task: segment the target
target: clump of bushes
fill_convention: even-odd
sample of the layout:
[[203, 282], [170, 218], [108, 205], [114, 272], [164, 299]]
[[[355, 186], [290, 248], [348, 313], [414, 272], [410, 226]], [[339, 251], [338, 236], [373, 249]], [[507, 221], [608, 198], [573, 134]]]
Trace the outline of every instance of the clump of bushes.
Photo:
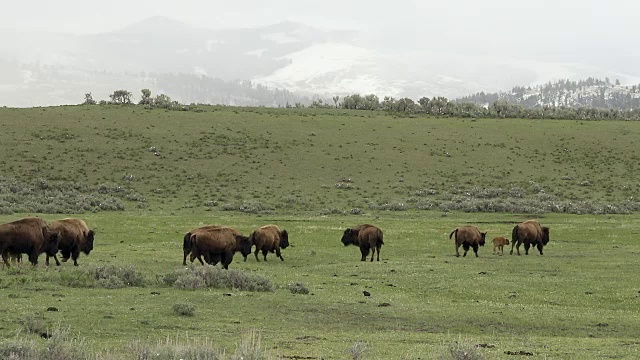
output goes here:
[[258, 275], [250, 275], [238, 270], [231, 269], [227, 270], [218, 267], [208, 266], [202, 266], [176, 270], [163, 276], [161, 280], [164, 284], [186, 290], [194, 290], [206, 288], [210, 288], [233, 289], [243, 291], [267, 292], [275, 290], [272, 284], [268, 279]]
[[97, 212], [102, 211], [121, 211], [125, 209], [125, 201], [132, 202], [146, 202], [145, 198], [131, 190], [115, 184], [102, 184], [95, 186], [69, 181], [55, 182], [41, 179], [21, 180], [0, 176], [0, 213], [4, 214], [21, 213], [45, 213], [49, 214]]
[[58, 326], [53, 328], [49, 331], [38, 335], [46, 340], [38, 341], [27, 333], [19, 333], [13, 338], [5, 339], [0, 342], [0, 358], [4, 359], [17, 360], [85, 360], [98, 358], [96, 354], [92, 354], [83, 340], [72, 335], [69, 328], [65, 328]]
[[61, 271], [59, 277], [59, 282], [63, 285], [71, 287], [89, 288], [94, 287], [113, 289], [128, 287], [141, 287], [145, 285], [145, 280], [144, 275], [132, 266], [125, 266], [108, 265], [104, 266], [91, 267], [84, 269], [70, 269], [67, 271]]
[[296, 294], [309, 294], [309, 290], [304, 284], [299, 282], [294, 282], [296, 283], [289, 284], [288, 283], [287, 288], [291, 293]]
[[193, 316], [197, 307], [193, 304], [189, 303], [177, 303], [172, 306], [173, 311], [177, 314], [181, 316]]

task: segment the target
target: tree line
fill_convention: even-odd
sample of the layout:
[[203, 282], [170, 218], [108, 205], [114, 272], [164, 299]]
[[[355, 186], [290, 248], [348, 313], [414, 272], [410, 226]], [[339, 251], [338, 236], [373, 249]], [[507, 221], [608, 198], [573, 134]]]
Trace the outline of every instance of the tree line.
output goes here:
[[384, 97], [382, 101], [374, 94], [367, 95], [353, 94], [344, 97], [340, 103], [336, 101], [335, 105], [319, 100], [314, 100], [310, 107], [323, 108], [337, 108], [357, 110], [376, 110], [402, 114], [424, 114], [428, 115], [467, 118], [511, 118], [544, 119], [597, 120], [640, 120], [640, 108], [624, 110], [609, 108], [554, 106], [545, 106], [530, 108], [503, 100], [496, 100], [489, 104], [481, 105], [469, 102], [463, 102], [456, 100], [450, 100], [444, 97], [435, 97], [431, 98], [423, 97], [416, 102], [409, 98], [396, 99], [392, 97]]

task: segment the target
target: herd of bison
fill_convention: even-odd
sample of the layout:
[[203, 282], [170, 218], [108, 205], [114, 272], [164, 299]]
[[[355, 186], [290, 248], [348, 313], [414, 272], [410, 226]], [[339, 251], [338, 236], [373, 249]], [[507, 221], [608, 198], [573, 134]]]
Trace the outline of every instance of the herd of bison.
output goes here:
[[[56, 254], [60, 251], [63, 263], [72, 258], [75, 266], [81, 251], [88, 255], [93, 249], [94, 233], [82, 219], [68, 218], [47, 223], [38, 217], [29, 217], [0, 225], [0, 250], [4, 264], [9, 267], [9, 262], [20, 262], [23, 254], [27, 254], [30, 262], [36, 266], [40, 254], [46, 253], [46, 266], [52, 256], [58, 266], [60, 264]], [[274, 253], [284, 262], [281, 251], [289, 246], [288, 234], [286, 230], [281, 230], [275, 225], [268, 225], [258, 228], [247, 237], [231, 227], [215, 225], [209, 225], [193, 229], [185, 234], [183, 241], [183, 265], [187, 265], [187, 255], [192, 263], [197, 258], [202, 265], [207, 264], [216, 265], [219, 261], [226, 270], [237, 252], [241, 252], [245, 262], [255, 246], [254, 254], [258, 262], [261, 251], [265, 262], [268, 252]], [[344, 230], [341, 241], [345, 246], [354, 245], [359, 247], [362, 255], [361, 260], [365, 261], [371, 250], [371, 262], [376, 254], [379, 262], [381, 248], [384, 243], [382, 230], [372, 225], [365, 224]], [[549, 228], [541, 226], [537, 220], [529, 220], [516, 225], [512, 230], [511, 255], [515, 246], [518, 256], [523, 243], [527, 255], [531, 246], [536, 247], [542, 256], [544, 246], [549, 242]], [[454, 229], [448, 237], [455, 239], [456, 256], [460, 256], [459, 247], [463, 247], [465, 257], [470, 247], [478, 257], [478, 248], [485, 245], [486, 232], [480, 232], [476, 226], [464, 226]], [[493, 252], [502, 254], [504, 245], [509, 245], [509, 240], [503, 237], [495, 237], [493, 241], [494, 247]]]

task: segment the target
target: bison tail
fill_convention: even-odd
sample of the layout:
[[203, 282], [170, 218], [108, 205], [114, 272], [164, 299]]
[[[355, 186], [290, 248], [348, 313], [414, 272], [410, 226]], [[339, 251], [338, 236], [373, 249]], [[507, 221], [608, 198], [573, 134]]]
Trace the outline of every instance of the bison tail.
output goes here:
[[379, 239], [381, 245], [384, 245], [383, 236], [383, 235], [382, 231], [378, 231]]
[[452, 237], [455, 233], [457, 238], [457, 234], [458, 228], [457, 228], [451, 232], [449, 236], [449, 239], [452, 239]]
[[186, 251], [190, 250], [191, 248], [191, 233], [189, 232], [186, 234], [185, 235], [183, 241], [183, 250]]
[[513, 228], [512, 233], [512, 237], [511, 242], [515, 244], [518, 243], [518, 227], [517, 225]]
[[250, 243], [253, 245], [255, 244], [255, 231], [250, 234], [249, 239]]

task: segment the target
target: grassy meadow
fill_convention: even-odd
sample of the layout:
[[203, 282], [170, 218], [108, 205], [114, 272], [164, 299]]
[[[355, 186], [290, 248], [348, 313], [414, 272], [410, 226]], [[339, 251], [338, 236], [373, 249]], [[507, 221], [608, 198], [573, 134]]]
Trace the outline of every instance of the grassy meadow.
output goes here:
[[[333, 110], [204, 107], [199, 111], [144, 110], [138, 107], [77, 106], [0, 110], [0, 224], [33, 214], [49, 221], [67, 216], [82, 217], [96, 232], [95, 250], [88, 256], [81, 255], [77, 269], [71, 263], [50, 267], [21, 264], [0, 273], [0, 355], [24, 337], [43, 348], [52, 341], [41, 339], [36, 329], [69, 328], [71, 343], [90, 350], [92, 358], [155, 358], [131, 354], [133, 345], [143, 343], [159, 353], [158, 344], [179, 343], [194, 347], [212, 346], [232, 354], [247, 334], [258, 333], [262, 355], [243, 358], [328, 359], [540, 358], [555, 359], [637, 358], [640, 349], [639, 220], [639, 214], [612, 214], [635, 212], [640, 188], [640, 123], [398, 117], [378, 112]], [[289, 231], [292, 246], [283, 251], [284, 263], [271, 254], [266, 262], [235, 257], [229, 268], [270, 282], [273, 291], [243, 291], [236, 288], [193, 289], [168, 284], [167, 279], [182, 271], [199, 271], [201, 265], [182, 267], [182, 235], [195, 226], [214, 223], [232, 226], [245, 233], [272, 222]], [[473, 223], [492, 237], [510, 235], [514, 223], [535, 217], [551, 229], [551, 240], [542, 257], [533, 249], [528, 256], [494, 255], [489, 241], [477, 257], [456, 258], [454, 246], [448, 235], [456, 226]], [[386, 235], [380, 262], [360, 262], [359, 249], [340, 244], [343, 228], [367, 222], [380, 226]], [[106, 267], [130, 269], [136, 286], [130, 286], [116, 274], [96, 283], [92, 272]]]

